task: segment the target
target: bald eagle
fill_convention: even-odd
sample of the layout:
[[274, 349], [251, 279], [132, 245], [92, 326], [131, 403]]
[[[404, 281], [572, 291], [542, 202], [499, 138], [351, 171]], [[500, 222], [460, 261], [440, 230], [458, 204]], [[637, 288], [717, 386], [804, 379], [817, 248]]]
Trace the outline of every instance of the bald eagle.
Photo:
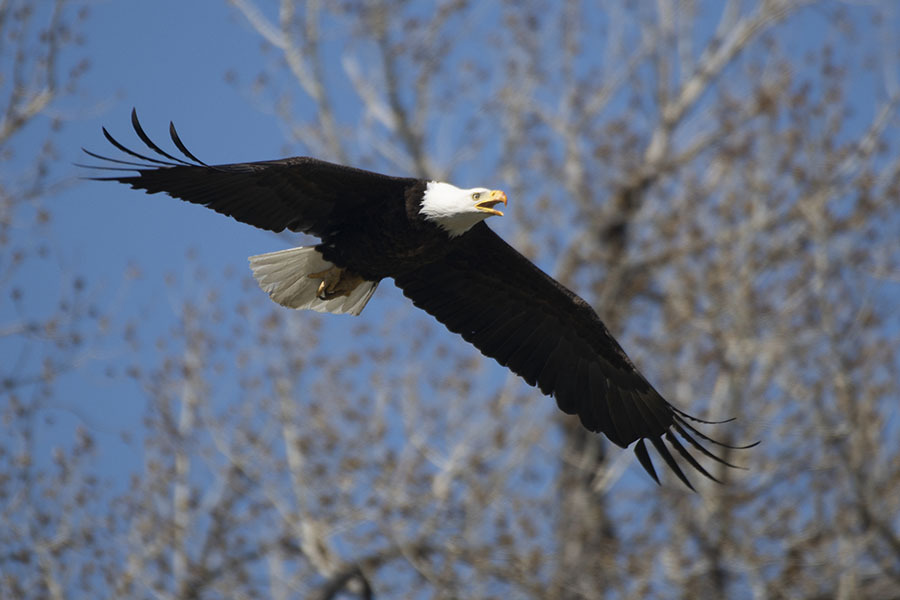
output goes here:
[[132, 110], [132, 125], [138, 137], [158, 158], [132, 151], [103, 129], [104, 136], [116, 149], [142, 162], [110, 158], [84, 149], [102, 165], [79, 165], [107, 171], [105, 176], [90, 179], [121, 182], [151, 194], [164, 192], [173, 197], [204, 206], [258, 228], [278, 232], [286, 229], [319, 237], [322, 243], [249, 257], [250, 267], [261, 288], [277, 303], [290, 308], [359, 315], [382, 279], [391, 278], [411, 301], [482, 352], [555, 399], [562, 412], [578, 416], [583, 426], [624, 448], [635, 442], [634, 451], [641, 465], [658, 484], [659, 479], [644, 442], [648, 439], [679, 480], [694, 489], [664, 441], [700, 474], [717, 481], [690, 453], [677, 436], [706, 457], [728, 466], [735, 467], [706, 449], [697, 439], [729, 448], [750, 448], [719, 443], [700, 432], [691, 423], [719, 424], [690, 416], [667, 402], [637, 369], [589, 304], [537, 267], [498, 236], [484, 222], [488, 217], [504, 215], [497, 207], [508, 203], [504, 192], [481, 187], [465, 189], [444, 182], [389, 176], [306, 157], [211, 166], [197, 159], [183, 144], [171, 122], [168, 133], [184, 160], [163, 150], [148, 137]]

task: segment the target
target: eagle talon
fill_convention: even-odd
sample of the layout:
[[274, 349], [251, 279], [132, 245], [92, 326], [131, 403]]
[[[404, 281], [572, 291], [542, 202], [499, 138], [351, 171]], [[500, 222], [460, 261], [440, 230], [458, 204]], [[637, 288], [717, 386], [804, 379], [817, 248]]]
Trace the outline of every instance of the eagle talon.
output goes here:
[[332, 298], [327, 290], [327, 286], [326, 281], [322, 281], [319, 286], [317, 290], [316, 296], [321, 300], [325, 301]]
[[364, 281], [362, 277], [345, 269], [333, 266], [325, 270], [315, 273], [308, 274], [307, 277], [311, 279], [323, 279], [317, 290], [316, 295], [320, 300], [326, 301], [343, 296], [347, 296], [355, 290], [358, 285]]

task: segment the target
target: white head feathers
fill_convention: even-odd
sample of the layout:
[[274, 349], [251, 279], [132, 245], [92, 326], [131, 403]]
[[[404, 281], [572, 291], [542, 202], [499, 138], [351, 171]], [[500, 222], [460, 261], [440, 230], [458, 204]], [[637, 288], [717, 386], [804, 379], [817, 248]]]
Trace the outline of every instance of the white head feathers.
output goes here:
[[493, 206], [501, 202], [506, 203], [506, 196], [501, 191], [482, 188], [461, 189], [448, 183], [429, 181], [423, 197], [420, 212], [426, 220], [433, 221], [453, 238], [463, 234], [475, 225], [492, 215], [503, 215], [500, 211], [494, 209]]

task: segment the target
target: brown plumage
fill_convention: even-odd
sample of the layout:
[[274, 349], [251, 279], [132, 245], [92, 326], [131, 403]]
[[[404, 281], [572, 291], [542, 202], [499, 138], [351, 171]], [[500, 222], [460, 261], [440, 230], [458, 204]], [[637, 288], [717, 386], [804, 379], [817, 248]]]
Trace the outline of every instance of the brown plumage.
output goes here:
[[[421, 179], [392, 177], [305, 157], [248, 163], [206, 165], [188, 151], [170, 124], [170, 137], [187, 161], [160, 149], [143, 131], [133, 111], [132, 124], [142, 142], [163, 160], [133, 152], [103, 130], [111, 145], [142, 162], [113, 159], [85, 150], [90, 156], [119, 166], [91, 167], [132, 173], [93, 178], [123, 182], [149, 193], [161, 192], [207, 207], [245, 223], [276, 232], [287, 229], [319, 236], [316, 258], [374, 285], [383, 278], [391, 278], [411, 301], [487, 355], [555, 399], [561, 411], [577, 415], [588, 430], [602, 433], [622, 448], [636, 441], [635, 452], [644, 469], [659, 482], [644, 441], [648, 439], [679, 479], [694, 489], [665, 442], [692, 467], [710, 479], [716, 479], [692, 456], [681, 441], [716, 462], [732, 466], [703, 447], [699, 440], [731, 448], [745, 448], [718, 443], [697, 430], [691, 422], [712, 423], [691, 417], [668, 403], [642, 376], [588, 303], [546, 274], [500, 238], [483, 221], [467, 227], [463, 233], [449, 231], [438, 218], [425, 215], [423, 207], [433, 184]], [[499, 191], [483, 211], [502, 215], [491, 207], [506, 199]], [[267, 288], [274, 299], [285, 304], [276, 293]], [[297, 286], [307, 281], [300, 272]], [[482, 194], [477, 188], [471, 196], [476, 199]], [[447, 186], [461, 193], [473, 192]]]

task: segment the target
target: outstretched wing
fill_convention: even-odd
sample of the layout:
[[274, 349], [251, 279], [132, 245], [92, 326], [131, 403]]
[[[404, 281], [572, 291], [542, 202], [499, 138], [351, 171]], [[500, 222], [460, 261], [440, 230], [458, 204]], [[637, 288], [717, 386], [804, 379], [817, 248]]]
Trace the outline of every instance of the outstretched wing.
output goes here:
[[139, 123], [136, 111], [132, 111], [132, 125], [139, 138], [160, 159], [136, 152], [119, 143], [104, 127], [103, 132], [107, 140], [120, 151], [141, 161], [137, 162], [108, 157], [86, 150], [88, 155], [103, 161], [103, 165], [79, 165], [109, 172], [130, 173], [95, 177], [91, 179], [117, 181], [151, 193], [164, 192], [174, 197], [205, 206], [253, 226], [277, 232], [287, 229], [322, 236], [340, 227], [345, 217], [352, 217], [358, 207], [380, 202], [403, 201], [405, 189], [417, 180], [406, 178], [397, 178], [306, 157], [297, 157], [268, 161], [207, 166], [188, 151], [170, 122], [169, 132], [173, 143], [186, 159], [174, 156], [162, 149], [149, 138]]
[[732, 466], [703, 447], [698, 439], [725, 446], [698, 431], [690, 422], [702, 422], [671, 406], [641, 375], [591, 307], [586, 302], [539, 269], [482, 223], [454, 241], [455, 247], [444, 259], [421, 267], [394, 279], [404, 294], [454, 332], [546, 394], [554, 396], [561, 411], [578, 415], [586, 429], [604, 434], [622, 448], [637, 440], [635, 452], [646, 472], [659, 481], [643, 440], [649, 440], [676, 475], [693, 489], [663, 439], [694, 468], [711, 479], [715, 479], [686, 449], [677, 436], [702, 454], [718, 462]]

